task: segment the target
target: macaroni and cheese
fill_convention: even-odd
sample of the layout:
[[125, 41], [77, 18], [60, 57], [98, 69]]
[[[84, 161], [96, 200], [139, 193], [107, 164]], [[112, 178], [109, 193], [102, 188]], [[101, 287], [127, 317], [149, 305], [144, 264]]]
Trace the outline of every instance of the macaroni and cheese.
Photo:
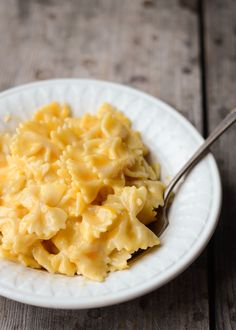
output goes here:
[[130, 121], [120, 112], [108, 104], [104, 104], [95, 115], [87, 113], [80, 118], [71, 117], [69, 106], [52, 103], [37, 111], [30, 120], [20, 124], [13, 135], [1, 134], [0, 140], [0, 257], [20, 262], [27, 266], [46, 270], [52, 273], [59, 273], [71, 276], [80, 274], [90, 279], [102, 281], [110, 271], [121, 270], [128, 267], [127, 261], [135, 251], [158, 245], [160, 240], [146, 225], [155, 220], [156, 209], [163, 204], [164, 185], [159, 180], [159, 165], [150, 166], [145, 157], [149, 153], [138, 132], [132, 130]]

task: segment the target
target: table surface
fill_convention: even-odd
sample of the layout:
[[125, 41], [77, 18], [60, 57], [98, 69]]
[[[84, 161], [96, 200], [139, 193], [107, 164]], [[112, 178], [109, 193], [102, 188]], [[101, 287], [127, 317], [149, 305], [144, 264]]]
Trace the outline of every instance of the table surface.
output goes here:
[[[0, 33], [1, 37], [0, 58], [0, 91], [30, 81], [62, 77], [82, 77], [102, 79], [128, 84], [160, 98], [173, 106], [191, 121], [205, 137], [236, 103], [236, 0], [135, 0], [131, 1], [125, 0], [0, 0]], [[222, 174], [224, 200], [220, 222], [213, 238], [203, 254], [180, 276], [168, 284], [154, 292], [129, 302], [110, 307], [79, 311], [43, 309], [22, 304], [0, 297], [0, 329], [174, 329], [236, 329], [236, 251], [235, 247], [236, 223], [236, 155], [235, 128], [231, 128], [212, 148]]]

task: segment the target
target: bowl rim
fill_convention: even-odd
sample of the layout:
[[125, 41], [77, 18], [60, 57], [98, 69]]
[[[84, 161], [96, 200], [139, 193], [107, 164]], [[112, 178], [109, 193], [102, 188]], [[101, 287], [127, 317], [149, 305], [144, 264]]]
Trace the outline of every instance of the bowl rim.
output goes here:
[[[59, 297], [50, 297], [52, 298], [38, 296], [31, 294], [24, 296], [18, 292], [13, 292], [9, 289], [0, 288], [0, 295], [21, 302], [42, 307], [62, 309], [82, 309], [103, 307], [116, 304], [133, 299], [159, 288], [173, 279], [183, 272], [186, 268], [192, 264], [205, 248], [214, 232], [218, 222], [220, 214], [222, 202], [222, 185], [219, 170], [217, 164], [213, 156], [210, 152], [204, 159], [208, 161], [214, 192], [214, 197], [212, 201], [211, 211], [209, 215], [209, 219], [205, 225], [201, 236], [195, 242], [184, 256], [175, 263], [160, 276], [157, 283], [155, 277], [137, 287], [124, 290], [111, 296], [107, 296], [102, 299], [98, 296], [86, 298], [82, 298], [82, 304], [79, 297], [77, 302], [62, 299]], [[30, 88], [36, 88], [45, 85], [78, 83], [83, 84], [92, 84], [120, 89], [139, 96], [150, 101], [158, 106], [158, 104], [184, 125], [199, 145], [205, 140], [193, 125], [181, 114], [174, 108], [158, 98], [141, 91], [135, 88], [125, 85], [103, 80], [76, 78], [59, 78], [28, 83], [8, 89], [0, 93], [0, 99]]]

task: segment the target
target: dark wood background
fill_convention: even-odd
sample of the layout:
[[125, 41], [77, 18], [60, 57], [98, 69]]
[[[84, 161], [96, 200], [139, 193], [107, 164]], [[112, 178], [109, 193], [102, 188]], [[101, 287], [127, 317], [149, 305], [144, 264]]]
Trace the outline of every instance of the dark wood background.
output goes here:
[[[136, 87], [162, 99], [176, 108], [190, 120], [205, 137], [236, 103], [236, 0], [228, 0], [103, 0], [0, 0], [0, 91], [14, 86], [36, 80], [64, 77], [87, 77], [116, 81]], [[212, 149], [217, 159], [222, 176], [224, 197], [222, 213], [216, 233], [202, 256], [180, 276], [157, 291], [132, 301], [111, 307], [79, 311], [53, 310], [33, 307], [11, 301], [0, 297], [0, 329], [118, 329], [236, 329], [236, 197], [236, 142], [235, 128], [231, 128]]]

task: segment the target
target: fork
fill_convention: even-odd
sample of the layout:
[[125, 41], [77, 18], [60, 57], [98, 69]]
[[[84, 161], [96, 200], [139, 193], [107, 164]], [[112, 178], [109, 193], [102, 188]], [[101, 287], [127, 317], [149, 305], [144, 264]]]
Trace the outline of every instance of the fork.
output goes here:
[[153, 223], [151, 227], [152, 231], [159, 237], [161, 236], [168, 226], [169, 222], [167, 214], [170, 206], [171, 206], [170, 199], [172, 195], [173, 190], [177, 184], [183, 176], [187, 176], [193, 167], [201, 160], [208, 150], [209, 147], [226, 131], [229, 127], [235, 123], [236, 119], [236, 108], [234, 108], [218, 125], [214, 130], [197, 150], [193, 155], [187, 162], [174, 177], [169, 184], [166, 189], [164, 195], [164, 204], [162, 208], [158, 209], [159, 213], [158, 220]]

